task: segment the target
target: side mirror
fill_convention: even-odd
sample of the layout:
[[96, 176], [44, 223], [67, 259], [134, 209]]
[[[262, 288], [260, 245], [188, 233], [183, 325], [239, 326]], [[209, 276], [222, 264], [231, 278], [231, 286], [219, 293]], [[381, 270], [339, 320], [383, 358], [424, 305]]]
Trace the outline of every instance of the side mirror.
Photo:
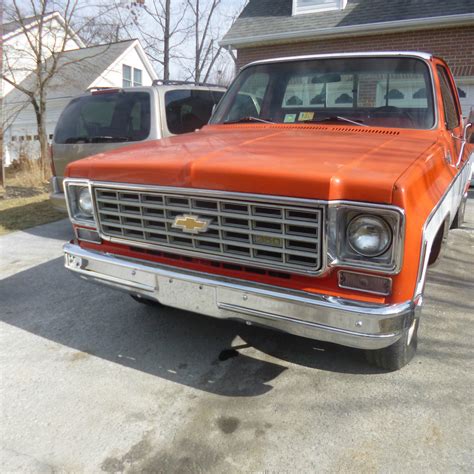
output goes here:
[[470, 113], [465, 124], [464, 131], [464, 140], [468, 143], [473, 144], [474, 142], [474, 107], [471, 107]]

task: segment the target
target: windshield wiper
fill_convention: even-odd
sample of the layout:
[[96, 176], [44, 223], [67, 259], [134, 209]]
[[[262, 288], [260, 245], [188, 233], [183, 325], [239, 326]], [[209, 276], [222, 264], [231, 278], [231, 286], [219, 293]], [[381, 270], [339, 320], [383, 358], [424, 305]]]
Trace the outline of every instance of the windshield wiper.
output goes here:
[[237, 120], [227, 121], [223, 122], [223, 124], [234, 124], [250, 122], [255, 122], [271, 124], [276, 123], [274, 122], [269, 120], [251, 116], [247, 116], [241, 118]]
[[91, 137], [83, 136], [79, 136], [75, 137], [71, 137], [66, 139], [66, 144], [89, 143], [94, 143], [117, 142], [124, 142], [131, 141], [133, 137], [117, 136], [118, 137], [110, 136], [95, 136]]
[[357, 121], [349, 119], [345, 117], [339, 116], [333, 116], [320, 120], [315, 120], [310, 122], [315, 123], [334, 122], [332, 121], [339, 122], [345, 122], [350, 123], [354, 125], [365, 127], [370, 127], [369, 125], [365, 124], [361, 121]]
[[130, 141], [132, 137], [116, 136], [94, 136], [89, 138], [91, 144], [92, 143], [113, 142], [121, 142]]
[[88, 137], [84, 136], [80, 136], [76, 137], [70, 137], [65, 140], [65, 143], [68, 144], [73, 144], [81, 142], [86, 143], [88, 143], [89, 139]]

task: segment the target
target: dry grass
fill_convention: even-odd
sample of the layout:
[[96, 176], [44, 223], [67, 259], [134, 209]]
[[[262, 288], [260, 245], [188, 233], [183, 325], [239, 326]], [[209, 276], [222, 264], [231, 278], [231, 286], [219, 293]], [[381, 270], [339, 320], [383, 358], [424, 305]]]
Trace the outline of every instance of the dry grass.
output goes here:
[[44, 176], [43, 170], [39, 160], [35, 159], [29, 159], [22, 157], [13, 163], [10, 167], [6, 169], [6, 186], [8, 192], [8, 187], [21, 187], [29, 189], [33, 189], [37, 188], [42, 189], [46, 186], [51, 175]]
[[3, 198], [0, 198], [0, 235], [19, 230], [25, 229], [64, 218], [66, 214], [60, 211], [54, 209], [49, 201], [48, 190], [48, 181], [44, 179], [38, 160], [25, 160], [15, 163], [14, 167], [12, 166], [7, 169], [5, 182], [6, 186]]
[[47, 192], [32, 196], [7, 199], [0, 200], [0, 236], [14, 231], [21, 230], [65, 218], [66, 214], [53, 208], [51, 204]]

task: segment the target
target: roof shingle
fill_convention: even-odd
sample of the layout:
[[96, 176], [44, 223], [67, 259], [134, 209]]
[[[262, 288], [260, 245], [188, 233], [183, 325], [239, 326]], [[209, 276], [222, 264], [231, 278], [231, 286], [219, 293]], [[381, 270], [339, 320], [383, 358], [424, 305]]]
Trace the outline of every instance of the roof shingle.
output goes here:
[[292, 16], [292, 0], [250, 0], [249, 2], [222, 41], [223, 44], [237, 44], [244, 38], [276, 35], [280, 33], [300, 32], [306, 30], [312, 30], [342, 27], [358, 26], [367, 24], [440, 17], [464, 14], [472, 14], [474, 19], [474, 0], [348, 0], [346, 8], [342, 10], [327, 11], [316, 13], [303, 14]]
[[[73, 96], [84, 91], [137, 40], [132, 39], [120, 42], [66, 51], [60, 54], [57, 71], [48, 84], [46, 91], [48, 99]], [[25, 96], [17, 89], [13, 89], [5, 98], [5, 103], [20, 103], [25, 100]], [[36, 78], [33, 72], [22, 81], [21, 85], [27, 90], [35, 90]], [[50, 57], [46, 62], [46, 71], [48, 68], [48, 64], [53, 60]]]

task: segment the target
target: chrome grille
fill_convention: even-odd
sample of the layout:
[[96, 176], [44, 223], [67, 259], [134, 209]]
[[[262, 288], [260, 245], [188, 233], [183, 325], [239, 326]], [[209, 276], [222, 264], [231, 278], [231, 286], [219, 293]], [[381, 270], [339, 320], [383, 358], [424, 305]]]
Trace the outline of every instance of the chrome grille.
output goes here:
[[[297, 203], [282, 203], [269, 200], [246, 200], [244, 196], [218, 198], [219, 194], [202, 194], [179, 190], [179, 194], [172, 192], [158, 192], [100, 187], [95, 187], [94, 192], [96, 211], [102, 235], [111, 239], [132, 241], [153, 248], [175, 250], [182, 254], [218, 260], [252, 264], [261, 267], [291, 271], [299, 273], [317, 273], [321, 268], [323, 207]], [[211, 221], [206, 231], [198, 234], [189, 234], [173, 226], [176, 216], [197, 215], [201, 220]]]

